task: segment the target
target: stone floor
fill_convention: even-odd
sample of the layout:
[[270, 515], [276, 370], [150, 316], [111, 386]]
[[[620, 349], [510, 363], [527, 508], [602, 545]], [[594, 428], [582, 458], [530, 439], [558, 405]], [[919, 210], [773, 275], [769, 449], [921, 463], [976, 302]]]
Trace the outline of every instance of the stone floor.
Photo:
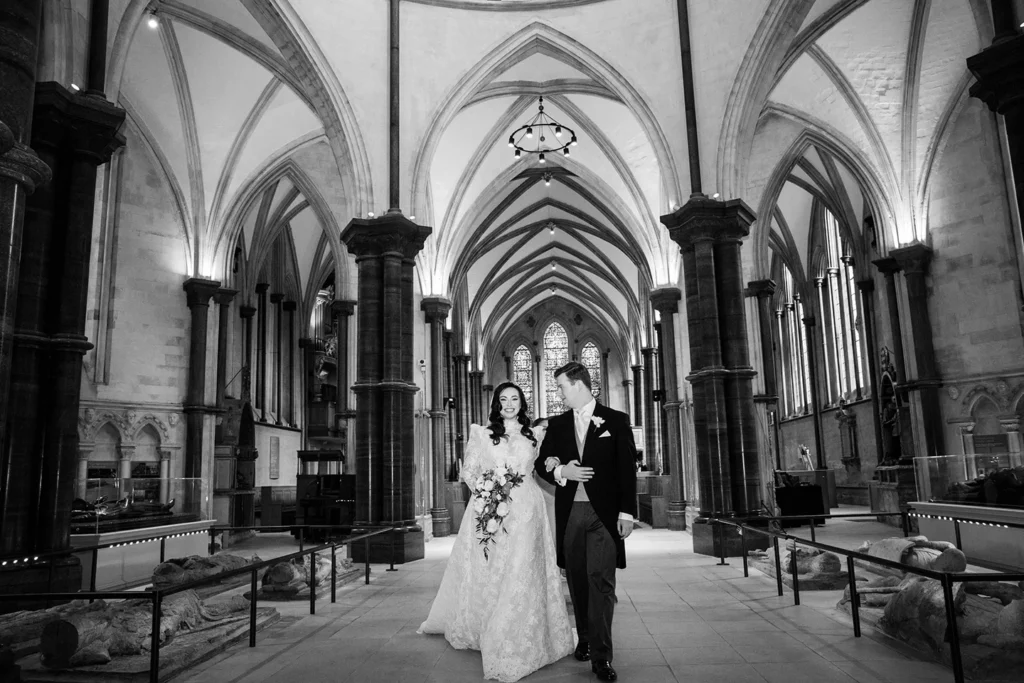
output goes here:
[[[802, 593], [802, 606], [793, 606], [791, 593], [778, 598], [774, 581], [753, 571], [744, 579], [738, 558], [718, 567], [716, 558], [693, 555], [689, 534], [639, 528], [626, 543], [630, 567], [618, 573], [618, 605], [614, 619], [615, 665], [623, 683], [684, 681], [688, 683], [803, 682], [917, 683], [953, 681], [951, 671], [870, 630], [854, 639], [850, 618], [834, 609], [838, 592]], [[389, 572], [375, 565], [370, 586], [359, 582], [339, 591], [337, 604], [321, 601], [313, 617], [303, 603], [278, 603], [283, 620], [259, 635], [256, 649], [242, 643], [201, 665], [181, 680], [196, 683], [284, 681], [300, 683], [481, 681], [482, 673], [479, 653], [453, 650], [442, 637], [415, 634], [439, 585], [453, 539], [432, 539], [427, 545], [425, 559]], [[850, 548], [865, 540], [900, 534], [898, 530], [870, 521], [832, 522], [817, 530], [819, 540]], [[569, 657], [530, 676], [526, 681], [595, 681], [587, 666]], [[261, 556], [274, 556], [273, 540], [262, 539]], [[806, 526], [796, 533], [809, 536]]]

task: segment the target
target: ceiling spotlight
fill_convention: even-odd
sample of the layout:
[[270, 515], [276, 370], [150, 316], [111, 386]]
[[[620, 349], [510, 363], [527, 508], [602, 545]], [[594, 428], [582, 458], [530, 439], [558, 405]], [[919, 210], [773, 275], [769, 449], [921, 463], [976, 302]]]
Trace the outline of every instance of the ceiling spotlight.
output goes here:
[[416, 218], [415, 215], [410, 215], [409, 218], [411, 221], [415, 221]]
[[712, 199], [716, 199], [717, 200], [720, 196], [720, 194], [716, 192], [712, 195]]
[[550, 186], [551, 182], [551, 175], [550, 173], [546, 173], [543, 175], [543, 179], [546, 186]]
[[159, 27], [159, 22], [157, 18], [155, 13], [151, 13], [147, 21], [147, 24], [150, 29], [155, 29]]
[[368, 212], [367, 213], [367, 217], [370, 218], [374, 218], [375, 216], [374, 212], [370, 211]]
[[557, 266], [556, 263], [553, 262], [551, 265], [551, 269], [554, 270], [555, 270]]
[[71, 86], [71, 89], [77, 92], [80, 90], [80, 89], [78, 85], [74, 83], [71, 83], [70, 88]]
[[552, 223], [549, 227], [549, 231], [551, 235], [554, 235], [555, 233], [555, 227]]
[[552, 284], [550, 287], [550, 290], [553, 294], [556, 290], [556, 286]]

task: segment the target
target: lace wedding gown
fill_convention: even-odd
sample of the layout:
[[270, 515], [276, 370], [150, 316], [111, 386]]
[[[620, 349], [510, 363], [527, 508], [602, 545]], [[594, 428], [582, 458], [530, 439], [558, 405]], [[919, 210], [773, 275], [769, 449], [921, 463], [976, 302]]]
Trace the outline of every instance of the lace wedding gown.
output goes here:
[[463, 470], [463, 478], [471, 487], [481, 472], [502, 465], [525, 476], [522, 484], [511, 490], [510, 511], [502, 526], [508, 533], [499, 530], [489, 548], [489, 559], [485, 559], [476, 531], [475, 497], [469, 501], [440, 586], [428, 616], [421, 626], [420, 632], [443, 634], [454, 648], [480, 650], [485, 677], [511, 683], [572, 653], [574, 640], [562, 590], [546, 499], [532, 472], [537, 450], [529, 439], [517, 432], [493, 446], [488, 428], [472, 424]]

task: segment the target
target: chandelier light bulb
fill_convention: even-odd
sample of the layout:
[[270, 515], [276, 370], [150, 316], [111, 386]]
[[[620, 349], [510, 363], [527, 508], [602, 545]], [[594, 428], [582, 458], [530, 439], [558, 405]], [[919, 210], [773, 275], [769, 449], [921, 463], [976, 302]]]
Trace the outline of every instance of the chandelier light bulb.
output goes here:
[[515, 158], [520, 158], [521, 156], [521, 151], [518, 149], [516, 149], [514, 153]]
[[526, 131], [526, 137], [532, 139], [533, 135], [533, 131], [532, 127], [528, 127]]
[[549, 229], [550, 234], [553, 235], [555, 234], [555, 230], [554, 226], [551, 226]]
[[540, 153], [539, 156], [539, 162], [541, 163], [545, 163], [546, 161], [545, 155], [544, 153]]
[[155, 14], [151, 14], [147, 21], [147, 24], [150, 29], [155, 29], [159, 27], [159, 22]]
[[568, 147], [564, 148], [563, 149], [563, 155], [567, 157], [571, 156], [570, 155], [570, 151]]
[[577, 139], [575, 135], [574, 134], [571, 138], [570, 143], [572, 146], [576, 146], [577, 144]]
[[561, 137], [562, 133], [562, 131], [561, 126], [556, 126], [555, 129], [555, 133], [556, 137]]
[[552, 263], [551, 265], [551, 269], [554, 270], [556, 270], [556, 266], [557, 267], [555, 263]]
[[514, 147], [514, 136], [510, 136], [508, 143], [509, 148], [510, 147]]
[[544, 181], [546, 186], [550, 186], [551, 182], [550, 177], [545, 177]]

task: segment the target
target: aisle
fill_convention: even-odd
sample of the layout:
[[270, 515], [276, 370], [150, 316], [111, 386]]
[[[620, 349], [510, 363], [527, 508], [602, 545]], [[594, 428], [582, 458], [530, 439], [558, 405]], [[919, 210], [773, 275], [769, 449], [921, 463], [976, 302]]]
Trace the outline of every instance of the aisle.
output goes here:
[[[856, 640], [846, 616], [834, 611], [837, 593], [803, 593], [803, 606], [793, 606], [791, 596], [777, 597], [774, 582], [756, 573], [744, 580], [739, 562], [720, 568], [716, 559], [691, 554], [689, 535], [661, 530], [640, 529], [628, 540], [629, 569], [619, 572], [619, 601], [614, 622], [617, 670], [622, 683], [702, 682], [743, 683], [859, 682], [864, 683], [948, 683], [952, 672], [936, 664], [918, 661], [868, 633]], [[241, 645], [198, 667], [185, 681], [192, 683], [261, 683], [265, 681], [292, 681], [306, 683], [482, 681], [479, 653], [452, 650], [442, 637], [416, 635], [440, 581], [453, 538], [430, 540], [425, 559], [390, 573], [375, 565], [371, 585], [355, 584], [340, 591], [337, 604], [318, 603], [318, 614], [310, 617], [305, 603], [284, 603], [281, 622], [260, 635], [255, 650]], [[596, 681], [588, 666], [569, 657], [530, 676], [526, 681]]]

